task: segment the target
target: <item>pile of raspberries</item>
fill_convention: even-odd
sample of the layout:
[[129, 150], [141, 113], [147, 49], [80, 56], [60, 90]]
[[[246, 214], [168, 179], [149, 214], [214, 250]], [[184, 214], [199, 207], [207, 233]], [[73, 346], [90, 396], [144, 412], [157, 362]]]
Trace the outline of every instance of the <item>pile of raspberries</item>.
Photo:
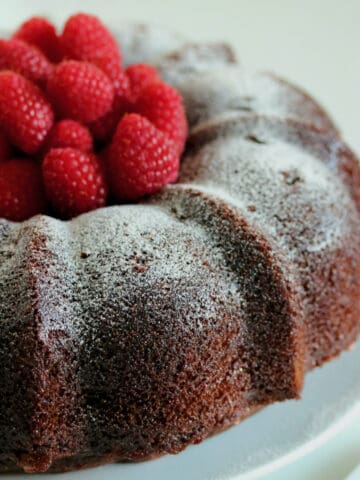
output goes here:
[[157, 71], [150, 65], [138, 64], [123, 68], [120, 48], [110, 31], [95, 16], [79, 13], [68, 19], [60, 36], [52, 25], [46, 18], [34, 17], [23, 23], [10, 39], [0, 39], [0, 217], [15, 221], [22, 221], [40, 213], [45, 213], [66, 219], [103, 206], [110, 202], [130, 202], [153, 193], [178, 178], [180, 156], [183, 151], [187, 133], [187, 124], [181, 96], [175, 89], [162, 81]]

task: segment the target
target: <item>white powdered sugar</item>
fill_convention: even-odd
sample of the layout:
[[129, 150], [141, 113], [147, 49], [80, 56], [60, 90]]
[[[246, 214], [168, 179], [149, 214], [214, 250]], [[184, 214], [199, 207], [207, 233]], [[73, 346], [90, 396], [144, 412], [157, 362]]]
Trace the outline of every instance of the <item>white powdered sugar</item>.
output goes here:
[[354, 156], [342, 143], [331, 120], [316, 102], [292, 85], [267, 74], [248, 75], [235, 63], [231, 49], [219, 43], [211, 46], [188, 44], [180, 37], [147, 25], [122, 29], [119, 37], [126, 63], [150, 61], [183, 93], [190, 133], [177, 184], [167, 186], [156, 195], [132, 205], [117, 205], [95, 210], [66, 222], [42, 214], [19, 224], [0, 219], [0, 362], [4, 368], [5, 387], [17, 392], [13, 373], [30, 371], [29, 381], [36, 404], [29, 407], [41, 418], [29, 435], [37, 434], [39, 450], [65, 451], [64, 455], [81, 455], [76, 467], [106, 453], [105, 461], [132, 458], [179, 450], [236, 421], [270, 402], [300, 395], [304, 371], [329, 359], [354, 341], [358, 332], [353, 313], [358, 292], [360, 223], [356, 193], [358, 165]]
[[167, 54], [181, 47], [186, 41], [180, 34], [156, 25], [140, 24], [135, 25], [131, 23], [126, 24], [122, 24], [121, 28], [117, 28], [116, 33], [116, 37], [120, 45], [123, 56], [123, 63], [127, 65], [144, 62], [155, 62], [157, 58]]
[[[313, 100], [294, 87], [268, 74], [248, 75], [236, 64], [229, 48], [221, 44], [207, 45], [186, 44], [180, 37], [152, 27], [139, 26], [131, 30], [122, 29], [121, 39], [126, 61], [153, 60], [183, 94], [194, 138], [203, 136], [194, 152], [190, 149], [183, 163], [180, 178], [181, 195], [174, 196], [170, 207], [164, 204], [161, 196], [151, 203], [110, 207], [81, 216], [67, 223], [39, 217], [21, 225], [13, 225], [11, 234], [2, 235], [1, 254], [6, 259], [26, 252], [42, 259], [42, 251], [27, 251], [38, 234], [46, 237], [47, 273], [46, 282], [51, 290], [61, 292], [52, 300], [61, 308], [61, 295], [65, 295], [69, 284], [78, 283], [79, 301], [74, 313], [78, 318], [85, 304], [109, 301], [119, 274], [127, 278], [134, 272], [132, 281], [144, 288], [160, 279], [201, 282], [201, 274], [195, 275], [194, 262], [203, 262], [205, 257], [218, 268], [227, 269], [225, 257], [212, 243], [211, 233], [189, 217], [184, 223], [173, 214], [189, 190], [198, 191], [213, 201], [220, 201], [236, 207], [239, 215], [271, 241], [292, 262], [301, 263], [304, 256], [336, 250], [351, 233], [354, 210], [347, 188], [334, 172], [337, 167], [334, 151], [330, 170], [314, 147], [295, 136], [285, 121], [277, 120], [278, 126], [264, 116], [254, 122], [255, 113], [275, 115], [280, 118], [291, 117], [333, 128], [330, 120]], [[24, 236], [24, 249], [14, 252], [14, 237]], [[3, 261], [1, 267], [6, 278], [7, 261]], [[226, 282], [233, 276], [229, 272], [223, 275]], [[91, 281], [98, 287], [94, 296]], [[236, 276], [228, 284], [236, 285]], [[171, 186], [164, 191], [173, 191]]]
[[[209, 64], [210, 58], [207, 63], [208, 68], [203, 67], [195, 71], [189, 69], [173, 68], [165, 77], [178, 88], [183, 96], [185, 105], [188, 115], [190, 127], [195, 127], [199, 124], [211, 120], [221, 121], [224, 117], [234, 115], [241, 115], [245, 116], [252, 113], [264, 114], [284, 118], [292, 118], [322, 128], [335, 131], [336, 129], [332, 122], [319, 105], [305, 93], [293, 85], [270, 74], [264, 73], [250, 74], [238, 65], [228, 61], [218, 68], [215, 62]], [[160, 65], [165, 72], [169, 65], [169, 61], [165, 60]]]
[[[248, 75], [236, 64], [230, 48], [221, 44], [206, 45], [186, 44], [181, 37], [160, 29], [146, 26], [121, 28], [120, 40], [126, 62], [152, 61], [183, 94], [191, 128], [190, 148], [185, 156], [180, 177], [180, 194], [174, 195], [169, 207], [159, 195], [151, 203], [110, 207], [81, 216], [67, 223], [52, 219], [39, 217], [19, 225], [5, 223], [4, 231], [1, 235], [0, 265], [3, 280], [14, 264], [12, 258], [21, 261], [23, 254], [34, 261], [38, 258], [39, 282], [45, 281], [44, 292], [54, 292], [51, 300], [45, 295], [47, 309], [53, 303], [61, 311], [63, 297], [79, 298], [68, 302], [77, 317], [90, 303], [109, 302], [119, 278], [124, 277], [144, 289], [160, 280], [201, 283], [205, 263], [213, 264], [224, 283], [223, 288], [236, 284], [236, 278], [226, 264], [224, 253], [227, 249], [226, 240], [215, 248], [212, 231], [205, 228], [209, 213], [204, 211], [201, 221], [192, 221], [191, 207], [195, 213], [199, 206], [189, 207], [186, 223], [176, 216], [177, 205], [192, 192], [200, 191], [206, 202], [224, 203], [237, 208], [237, 215], [262, 235], [294, 265], [309, 264], [308, 255], [316, 255], [317, 262], [342, 246], [358, 227], [355, 208], [346, 185], [337, 172], [339, 164], [335, 148], [331, 153], [331, 166], [326, 157], [324, 139], [320, 136], [303, 142], [300, 131], [308, 132], [307, 122], [334, 131], [332, 123], [316, 102], [295, 87], [268, 74]], [[296, 128], [284, 118], [293, 118], [305, 122]], [[44, 246], [38, 251], [36, 245], [38, 235], [43, 238]], [[68, 293], [69, 285], [77, 285], [77, 295]], [[20, 235], [23, 248], [14, 247]], [[339, 141], [335, 134], [333, 143], [339, 146]], [[165, 192], [171, 192], [175, 187], [168, 187]], [[279, 118], [274, 122], [269, 115]]]

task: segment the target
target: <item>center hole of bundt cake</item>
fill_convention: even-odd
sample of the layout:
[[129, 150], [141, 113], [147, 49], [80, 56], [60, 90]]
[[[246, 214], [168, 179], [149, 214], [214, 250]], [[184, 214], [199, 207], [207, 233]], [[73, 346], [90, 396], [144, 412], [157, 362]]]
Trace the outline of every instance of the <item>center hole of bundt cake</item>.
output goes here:
[[[23, 221], [37, 214], [49, 214], [62, 219], [69, 219], [106, 205], [136, 202], [157, 192], [178, 179], [180, 160], [187, 138], [187, 121], [182, 97], [176, 89], [164, 81], [157, 70], [149, 64], [139, 63], [125, 67], [122, 63], [121, 47], [97, 18], [80, 14], [71, 17], [66, 24], [61, 36], [52, 38], [59, 46], [50, 60], [48, 49], [44, 52], [20, 39], [1, 40], [0, 60], [6, 63], [6, 70], [0, 71], [0, 217], [13, 221]], [[83, 22], [89, 21], [94, 29], [101, 29], [102, 46], [108, 39], [112, 47], [103, 56], [93, 52], [87, 43], [82, 45], [77, 36], [82, 34]], [[29, 58], [35, 59], [31, 66], [25, 61]]]

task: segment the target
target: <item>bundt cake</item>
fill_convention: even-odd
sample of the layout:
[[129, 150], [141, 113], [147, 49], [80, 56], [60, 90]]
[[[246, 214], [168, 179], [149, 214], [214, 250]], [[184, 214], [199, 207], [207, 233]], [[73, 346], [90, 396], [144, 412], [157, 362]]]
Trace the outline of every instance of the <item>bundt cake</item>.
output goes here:
[[125, 62], [145, 61], [156, 66], [165, 80], [177, 87], [184, 97], [190, 130], [179, 181], [139, 204], [105, 207], [65, 222], [41, 214], [20, 224], [0, 219], [0, 397], [0, 470], [33, 472], [69, 470], [116, 461], [149, 459], [166, 453], [174, 453], [236, 423], [272, 402], [300, 397], [305, 373], [335, 356], [355, 343], [360, 331], [360, 170], [358, 160], [342, 141], [331, 119], [313, 99], [287, 82], [267, 73], [247, 76], [226, 44], [192, 44], [157, 28], [130, 26], [119, 33]]

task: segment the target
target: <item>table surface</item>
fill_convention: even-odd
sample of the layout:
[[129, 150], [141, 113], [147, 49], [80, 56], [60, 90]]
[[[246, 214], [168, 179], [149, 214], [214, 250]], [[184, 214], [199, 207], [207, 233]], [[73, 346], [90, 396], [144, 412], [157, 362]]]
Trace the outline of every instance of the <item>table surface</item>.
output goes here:
[[[226, 40], [235, 46], [242, 64], [250, 70], [261, 69], [272, 70], [297, 83], [309, 91], [325, 105], [341, 129], [347, 142], [359, 153], [360, 149], [360, 124], [359, 120], [360, 104], [360, 57], [359, 53], [360, 39], [360, 0], [354, 0], [245, 0], [153, 0], [81, 0], [78, 8], [100, 15], [104, 21], [116, 29], [117, 24], [130, 20], [150, 22], [168, 26], [195, 40], [218, 39]], [[360, 418], [328, 442], [303, 458], [263, 478], [265, 480], [340, 480], [345, 478], [360, 460]], [[12, 0], [9, 8], [9, 2], [0, 2], [0, 30], [11, 29], [23, 19], [34, 14], [47, 14], [61, 23], [74, 9], [74, 3], [61, 0]]]

